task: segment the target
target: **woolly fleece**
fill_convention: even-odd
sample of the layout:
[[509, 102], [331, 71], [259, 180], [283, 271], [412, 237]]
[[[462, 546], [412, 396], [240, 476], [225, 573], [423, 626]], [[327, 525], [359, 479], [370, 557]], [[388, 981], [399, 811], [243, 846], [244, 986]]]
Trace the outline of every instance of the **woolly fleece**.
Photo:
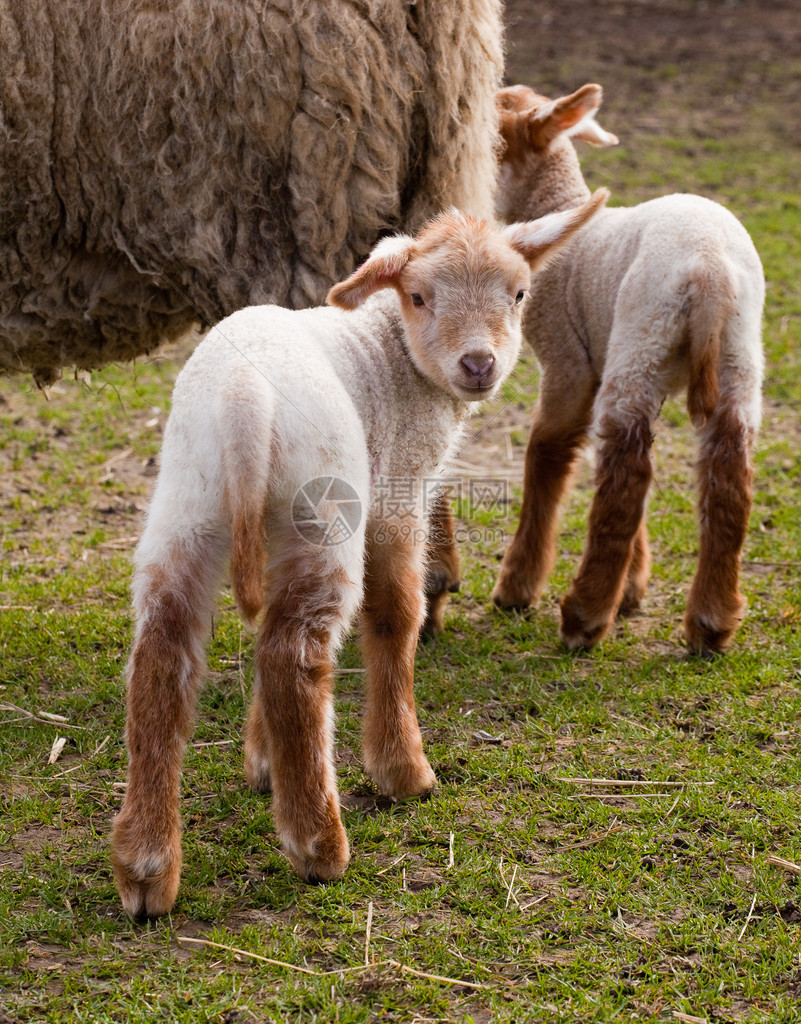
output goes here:
[[139, 355], [199, 324], [204, 328], [242, 305], [273, 303], [298, 308], [321, 303], [330, 284], [348, 275], [383, 233], [400, 227], [412, 230], [451, 203], [482, 216], [491, 214], [495, 170], [496, 116], [493, 102], [503, 66], [500, 0], [386, 0], [210, 0], [200, 5], [192, 0], [0, 0], [0, 372], [32, 371], [41, 384], [53, 379], [63, 365], [89, 368]]

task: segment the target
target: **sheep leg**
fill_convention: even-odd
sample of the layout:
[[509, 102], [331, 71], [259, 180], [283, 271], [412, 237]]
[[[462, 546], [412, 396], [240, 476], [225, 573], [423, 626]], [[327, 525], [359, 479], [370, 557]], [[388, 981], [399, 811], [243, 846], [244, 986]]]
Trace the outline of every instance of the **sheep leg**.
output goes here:
[[649, 416], [644, 416], [623, 425], [606, 416], [598, 428], [601, 441], [598, 450], [596, 477], [596, 491], [590, 514], [588, 543], [578, 572], [570, 591], [561, 603], [562, 621], [560, 633], [567, 646], [572, 649], [593, 647], [611, 626], [623, 596], [627, 575], [641, 526], [646, 498], [652, 475], [650, 452], [652, 437]]
[[751, 505], [752, 485], [751, 456], [755, 434], [735, 409], [724, 407], [716, 411], [701, 431], [701, 453], [698, 466], [700, 526], [701, 530], [699, 564], [690, 593], [685, 618], [685, 636], [691, 650], [700, 654], [722, 653], [729, 647], [734, 633], [741, 623], [745, 602], [739, 590], [739, 574], [741, 554], [747, 531]]
[[577, 380], [573, 394], [565, 395], [562, 389], [550, 389], [548, 380], [543, 380], [541, 394], [535, 413], [525, 458], [523, 498], [518, 529], [505, 555], [499, 576], [492, 593], [493, 602], [504, 608], [522, 609], [535, 602], [543, 589], [554, 560], [559, 507], [568, 486], [573, 466], [587, 435], [591, 418], [593, 390], [589, 381], [582, 387], [582, 382]]
[[218, 552], [204, 549], [191, 558], [184, 553], [138, 569], [133, 588], [138, 623], [137, 634], [127, 670], [127, 715], [128, 779], [124, 803], [112, 826], [111, 857], [116, 881], [124, 907], [134, 918], [155, 917], [168, 912], [174, 904], [179, 884], [182, 857], [179, 797], [182, 762], [205, 661], [205, 648], [218, 581], [221, 558]]
[[431, 510], [428, 543], [428, 558], [425, 582], [425, 593], [427, 604], [427, 612], [421, 631], [421, 638], [429, 638], [441, 633], [444, 623], [444, 614], [448, 593], [458, 592], [460, 585], [460, 560], [455, 538], [455, 523], [446, 492], [441, 492], [436, 498]]
[[645, 592], [650, 573], [651, 559], [647, 528], [644, 517], [634, 538], [631, 559], [628, 570], [625, 586], [618, 610], [618, 614], [622, 616], [632, 615], [639, 607]]
[[363, 755], [366, 768], [382, 792], [395, 799], [424, 796], [434, 788], [436, 779], [424, 753], [414, 700], [414, 657], [424, 610], [423, 589], [423, 544], [415, 541], [412, 529], [409, 538], [379, 541], [374, 536], [369, 540], [362, 619], [362, 645], [367, 673], [367, 692], [363, 731]]
[[250, 705], [245, 733], [245, 755], [244, 759], [245, 775], [248, 785], [256, 792], [266, 793], [271, 791], [269, 734], [265, 720], [261, 699], [258, 692], [261, 681], [257, 679], [254, 683], [254, 694]]
[[336, 646], [361, 598], [360, 579], [353, 579], [357, 566], [347, 566], [335, 556], [336, 549], [287, 560], [273, 570], [268, 569], [269, 590], [268, 605], [255, 648], [256, 680], [246, 739], [246, 760], [249, 782], [260, 790], [272, 784], [274, 822], [285, 854], [303, 879], [314, 883], [341, 877], [349, 861], [348, 842], [341, 820], [333, 757], [333, 659]]

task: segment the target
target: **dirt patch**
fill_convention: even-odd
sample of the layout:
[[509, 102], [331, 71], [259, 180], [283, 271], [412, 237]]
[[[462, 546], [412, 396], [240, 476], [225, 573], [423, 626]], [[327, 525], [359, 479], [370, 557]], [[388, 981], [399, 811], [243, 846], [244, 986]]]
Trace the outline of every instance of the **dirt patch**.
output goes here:
[[59, 846], [63, 841], [64, 834], [62, 830], [51, 826], [40, 825], [27, 827], [17, 832], [13, 837], [12, 842], [14, 851], [20, 856], [27, 853], [39, 854], [48, 846]]
[[[0, 419], [5, 433], [0, 440], [0, 537], [6, 566], [30, 566], [47, 575], [46, 563], [69, 563], [75, 560], [103, 562], [119, 553], [132, 551], [142, 527], [143, 513], [157, 477], [157, 455], [141, 455], [142, 440], [159, 442], [168, 410], [139, 405], [131, 401], [140, 380], [147, 381], [155, 367], [164, 368], [173, 380], [192, 351], [192, 342], [166, 346], [153, 358], [129, 367], [130, 378], [121, 389], [104, 383], [115, 371], [96, 373], [89, 383], [68, 378], [40, 393], [27, 378], [0, 378]], [[85, 437], [101, 434], [94, 419], [99, 408], [107, 411], [107, 431], [114, 434], [102, 461], [93, 452], [83, 455]], [[64, 481], [65, 466], [71, 468]]]
[[[794, 0], [656, 0], [511, 0], [507, 5], [508, 43], [507, 80], [535, 85], [542, 91], [571, 91], [585, 82], [596, 81], [605, 87], [605, 108], [616, 123], [609, 129], [630, 140], [640, 133], [696, 136], [722, 135], [740, 128], [769, 99], [772, 122], [783, 126], [788, 140], [801, 138], [801, 78], [789, 68], [801, 55], [801, 20]], [[687, 83], [704, 64], [715, 68], [702, 93], [688, 90]]]

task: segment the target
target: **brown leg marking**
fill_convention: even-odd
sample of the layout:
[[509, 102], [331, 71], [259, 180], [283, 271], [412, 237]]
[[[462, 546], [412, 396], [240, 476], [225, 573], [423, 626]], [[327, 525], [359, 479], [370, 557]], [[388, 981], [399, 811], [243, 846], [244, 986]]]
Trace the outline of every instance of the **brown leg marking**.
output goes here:
[[625, 586], [618, 610], [618, 614], [622, 616], [628, 616], [632, 614], [639, 608], [646, 589], [650, 573], [651, 559], [647, 528], [645, 519], [643, 519], [633, 541], [632, 550], [632, 555], [628, 570]]
[[439, 493], [431, 510], [428, 534], [427, 567], [425, 581], [425, 594], [427, 602], [427, 614], [421, 629], [421, 638], [431, 638], [443, 631], [444, 615], [448, 594], [459, 591], [461, 570], [460, 560], [455, 538], [455, 525], [449, 500], [445, 493]]
[[523, 499], [518, 529], [505, 555], [499, 576], [492, 593], [493, 602], [504, 608], [522, 609], [535, 602], [541, 593], [553, 564], [560, 503], [567, 488], [574, 463], [586, 436], [587, 424], [585, 420], [565, 433], [555, 434], [543, 411], [537, 410], [526, 453]]
[[362, 618], [362, 645], [367, 671], [367, 694], [364, 720], [363, 751], [365, 766], [383, 793], [395, 799], [424, 796], [434, 788], [436, 779], [424, 753], [414, 699], [414, 658], [423, 609], [421, 558], [413, 544], [369, 542]]
[[343, 589], [353, 586], [341, 568], [307, 560], [281, 565], [281, 579], [271, 579], [268, 607], [256, 646], [256, 669], [258, 681], [248, 724], [246, 761], [249, 783], [261, 789], [272, 783], [274, 821], [286, 855], [301, 877], [312, 883], [340, 878], [349, 861], [348, 841], [341, 820], [333, 760], [333, 636], [342, 621]]
[[752, 476], [751, 453], [754, 441], [753, 431], [745, 425], [735, 410], [724, 406], [716, 412], [702, 431], [701, 455], [698, 466], [699, 487], [700, 549], [698, 569], [690, 592], [685, 618], [685, 634], [690, 650], [700, 654], [722, 653], [727, 649], [743, 617], [745, 602], [739, 590], [739, 574], [741, 554], [747, 532], [752, 496]]
[[249, 709], [245, 735], [245, 775], [248, 785], [256, 792], [266, 793], [271, 791], [269, 745], [269, 735], [260, 698], [255, 693]]
[[649, 450], [652, 440], [650, 424], [645, 418], [626, 428], [605, 419], [601, 424], [596, 476], [596, 491], [591, 510], [587, 546], [578, 573], [568, 594], [562, 601], [562, 638], [570, 649], [590, 648], [600, 640], [610, 627], [622, 598], [628, 569], [632, 558], [634, 540], [640, 528], [652, 472]]
[[134, 918], [155, 917], [171, 911], [177, 894], [182, 859], [179, 796], [183, 752], [191, 730], [194, 708], [204, 663], [203, 649], [210, 621], [205, 584], [193, 578], [181, 568], [171, 572], [158, 566], [139, 572], [139, 628], [127, 671], [127, 709], [128, 783], [123, 806], [113, 823], [111, 860], [123, 905]]

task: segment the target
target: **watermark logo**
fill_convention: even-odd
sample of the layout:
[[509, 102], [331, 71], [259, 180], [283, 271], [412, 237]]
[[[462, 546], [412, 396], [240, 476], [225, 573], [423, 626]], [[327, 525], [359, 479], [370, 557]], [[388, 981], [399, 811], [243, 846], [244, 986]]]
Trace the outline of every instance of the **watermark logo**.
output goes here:
[[[442, 535], [438, 518], [430, 514], [437, 499], [452, 503], [456, 516], [468, 521], [474, 516], [484, 516], [485, 527], [461, 525], [456, 526], [456, 539], [466, 539], [476, 543], [505, 538], [502, 528], [488, 522], [486, 518], [508, 517], [510, 504], [508, 480], [493, 478], [406, 478], [382, 476], [373, 482], [369, 514], [374, 523], [373, 541], [377, 543], [413, 542], [418, 543], [450, 543], [449, 535]], [[305, 483], [295, 494], [292, 507], [292, 520], [296, 530], [307, 542], [319, 547], [331, 547], [346, 542], [355, 534], [367, 512], [357, 492], [348, 482], [333, 476], [321, 476]]]
[[419, 479], [415, 478], [381, 477], [373, 484], [373, 509], [378, 519], [397, 521], [419, 519], [421, 508], [430, 509], [434, 501], [439, 498], [456, 505], [459, 512], [469, 516], [478, 512], [504, 517], [508, 514], [509, 498], [509, 482], [505, 479], [477, 477], [465, 479], [440, 477]]
[[298, 533], [309, 542], [320, 547], [336, 546], [350, 539], [358, 528], [362, 518], [362, 504], [358, 494], [350, 484], [336, 477], [324, 476], [309, 481], [298, 490], [294, 498], [292, 508], [292, 521]]

